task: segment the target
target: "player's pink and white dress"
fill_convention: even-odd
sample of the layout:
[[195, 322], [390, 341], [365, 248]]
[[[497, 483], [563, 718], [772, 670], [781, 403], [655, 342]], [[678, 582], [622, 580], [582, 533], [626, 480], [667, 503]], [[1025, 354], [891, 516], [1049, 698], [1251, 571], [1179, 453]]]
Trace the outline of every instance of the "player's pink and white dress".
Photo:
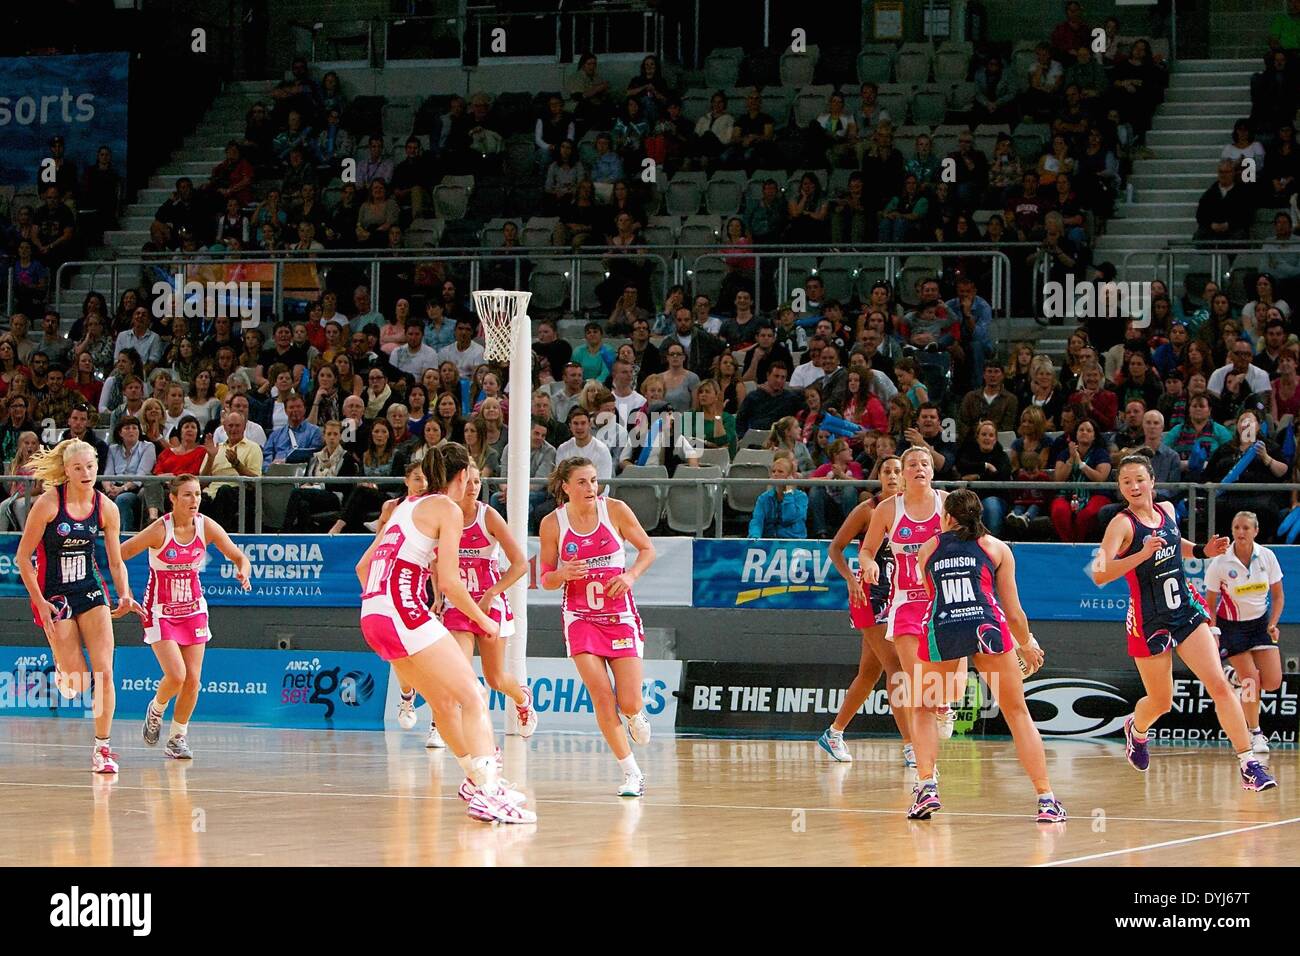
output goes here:
[[383, 660], [390, 661], [412, 656], [447, 636], [449, 632], [430, 610], [426, 594], [438, 542], [419, 531], [414, 521], [415, 508], [424, 496], [408, 497], [396, 506], [372, 555], [368, 580], [362, 594], [361, 629], [367, 643]]
[[[486, 517], [488, 504], [477, 501], [475, 519], [463, 529], [459, 551], [459, 571], [462, 582], [476, 604], [487, 591], [501, 579], [499, 542], [488, 532]], [[514, 618], [508, 602], [504, 595], [497, 595], [489, 609], [488, 616], [499, 625], [502, 639], [514, 634]], [[457, 608], [448, 605], [443, 612], [442, 621], [447, 630], [467, 632], [482, 636], [482, 630]]]
[[571, 526], [567, 505], [556, 509], [559, 531], [558, 556], [565, 561], [585, 560], [589, 571], [582, 579], [566, 582], [562, 592], [562, 616], [567, 655], [572, 657], [582, 653], [590, 653], [603, 658], [642, 657], [644, 649], [644, 629], [630, 589], [616, 597], [609, 597], [605, 591], [607, 583], [627, 569], [624, 543], [610, 519], [606, 498], [597, 497], [597, 526], [587, 534], [579, 534]]
[[205, 644], [210, 640], [208, 609], [201, 587], [200, 574], [206, 555], [205, 517], [199, 513], [194, 516], [194, 534], [189, 543], [183, 544], [177, 540], [172, 513], [163, 516], [164, 544], [160, 549], [148, 549], [149, 575], [142, 602], [145, 643], [151, 645], [164, 640], [171, 640], [182, 646]]
[[926, 542], [942, 532], [942, 499], [939, 491], [933, 491], [933, 508], [931, 514], [920, 521], [907, 515], [903, 494], [896, 498], [895, 517], [888, 538], [894, 558], [895, 565], [887, 623], [886, 638], [892, 641], [898, 634], [919, 636], [924, 633], [924, 620], [929, 601], [929, 594], [918, 572], [917, 555]]

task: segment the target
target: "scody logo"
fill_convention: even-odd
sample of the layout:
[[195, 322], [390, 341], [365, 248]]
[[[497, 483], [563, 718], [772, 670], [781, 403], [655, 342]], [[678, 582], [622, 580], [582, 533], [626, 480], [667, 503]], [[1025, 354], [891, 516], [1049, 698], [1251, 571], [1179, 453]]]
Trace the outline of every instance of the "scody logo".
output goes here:
[[787, 549], [779, 547], [769, 552], [766, 548], [750, 548], [746, 553], [741, 572], [741, 582], [745, 584], [756, 583], [763, 586], [737, 592], [735, 602], [738, 606], [779, 595], [807, 592], [827, 592], [831, 589], [825, 584], [835, 567], [827, 554], [802, 548]]
[[[1120, 730], [1131, 707], [1115, 686], [1097, 681], [1072, 678], [1053, 678], [1027, 681], [1024, 686], [1025, 698], [1040, 734], [1052, 736], [1103, 737]], [[1095, 713], [1080, 713], [1080, 702], [1091, 699], [1101, 701], [1118, 701], [1120, 706], [1097, 703], [1081, 708]], [[1045, 719], [1039, 716], [1043, 707], [1034, 708], [1034, 704], [1050, 706], [1054, 712]], [[1114, 715], [1104, 714], [1110, 710]]]

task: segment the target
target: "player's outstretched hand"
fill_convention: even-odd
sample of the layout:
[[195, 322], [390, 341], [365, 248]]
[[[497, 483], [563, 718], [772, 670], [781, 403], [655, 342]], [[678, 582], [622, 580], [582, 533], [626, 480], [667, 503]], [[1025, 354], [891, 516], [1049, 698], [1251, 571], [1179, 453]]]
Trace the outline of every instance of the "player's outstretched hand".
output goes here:
[[1226, 536], [1212, 536], [1205, 546], [1205, 552], [1208, 557], [1216, 557], [1223, 554], [1228, 550], [1230, 539]]

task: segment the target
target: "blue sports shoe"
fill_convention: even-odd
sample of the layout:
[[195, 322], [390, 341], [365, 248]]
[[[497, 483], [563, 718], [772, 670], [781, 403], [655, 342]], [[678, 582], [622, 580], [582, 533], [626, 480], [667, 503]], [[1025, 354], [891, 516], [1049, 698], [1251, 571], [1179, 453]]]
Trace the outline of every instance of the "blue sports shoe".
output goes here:
[[1038, 802], [1036, 818], [1038, 823], [1049, 823], [1064, 822], [1067, 818], [1066, 810], [1060, 802], [1054, 799], [1041, 798]]
[[1147, 741], [1137, 739], [1134, 727], [1134, 715], [1125, 718], [1124, 727], [1126, 742], [1126, 756], [1129, 763], [1140, 772], [1146, 772], [1149, 766], [1150, 758]]
[[1242, 786], [1244, 790], [1257, 792], [1278, 787], [1277, 783], [1268, 772], [1264, 765], [1258, 760], [1250, 760], [1240, 767]]
[[908, 812], [908, 819], [917, 820], [925, 820], [930, 818], [933, 813], [942, 808], [937, 791], [937, 787], [932, 784], [917, 788], [915, 802]]
[[818, 739], [818, 745], [830, 755], [836, 762], [852, 762], [853, 758], [844, 741], [843, 733], [834, 733], [828, 728]]

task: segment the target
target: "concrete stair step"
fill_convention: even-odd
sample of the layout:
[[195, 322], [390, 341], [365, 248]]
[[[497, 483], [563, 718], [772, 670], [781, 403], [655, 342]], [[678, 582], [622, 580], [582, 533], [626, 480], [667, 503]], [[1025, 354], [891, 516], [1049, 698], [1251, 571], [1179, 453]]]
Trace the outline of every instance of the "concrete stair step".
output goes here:
[[1223, 116], [1237, 116], [1238, 112], [1231, 104], [1206, 104], [1200, 101], [1188, 101], [1166, 102], [1161, 105], [1156, 117], [1193, 115], [1216, 119]]
[[1153, 124], [1153, 131], [1180, 131], [1197, 136], [1205, 140], [1216, 142], [1221, 138], [1225, 140], [1230, 135], [1234, 122], [1249, 112], [1248, 102], [1240, 112], [1232, 116], [1162, 115], [1156, 118]]
[[1177, 62], [1173, 76], [1176, 78], [1183, 74], [1196, 73], [1221, 73], [1226, 71], [1251, 73], [1256, 72], [1260, 69], [1260, 61], [1258, 57], [1248, 58], [1200, 59], [1192, 60], [1182, 59]]
[[1130, 219], [1112, 220], [1107, 226], [1107, 236], [1143, 236], [1173, 238], [1186, 238], [1190, 239], [1196, 228], [1195, 218], [1155, 218], [1144, 217]]
[[1160, 206], [1189, 206], [1194, 208], [1204, 190], [1196, 187], [1178, 188], [1138, 188], [1134, 186], [1134, 204], [1127, 209], [1154, 204]]
[[[1222, 145], [1217, 143], [1188, 142], [1188, 137], [1184, 137], [1181, 143], [1176, 141], [1158, 144], [1148, 141], [1148, 147], [1156, 154], [1152, 160], [1142, 160], [1148, 162], [1166, 160], [1199, 159], [1217, 159], [1222, 151]], [[1169, 131], [1166, 135], [1173, 137], [1178, 135], [1176, 131]]]
[[1153, 188], [1164, 189], [1197, 189], [1202, 193], [1214, 179], [1214, 170], [1189, 173], [1176, 173], [1162, 172], [1155, 163], [1150, 163], [1146, 171], [1135, 171], [1128, 180], [1134, 186], [1135, 192]]
[[1231, 84], [1225, 85], [1171, 86], [1166, 92], [1166, 102], [1200, 102], [1208, 104], [1241, 103], [1249, 104], [1249, 82], [1239, 85]]
[[1179, 173], [1197, 174], [1213, 178], [1215, 172], [1216, 159], [1182, 159], [1174, 158], [1166, 159], [1156, 158], [1134, 162], [1133, 174], [1162, 173], [1168, 174]]

